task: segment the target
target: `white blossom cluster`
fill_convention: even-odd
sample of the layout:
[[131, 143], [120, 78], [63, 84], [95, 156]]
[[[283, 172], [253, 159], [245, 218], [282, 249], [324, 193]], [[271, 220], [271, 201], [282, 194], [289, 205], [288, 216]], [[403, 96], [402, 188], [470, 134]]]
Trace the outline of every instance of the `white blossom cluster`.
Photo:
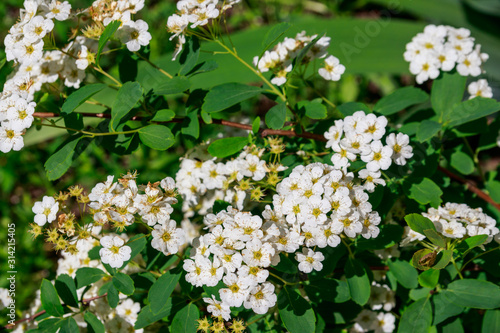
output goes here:
[[463, 76], [479, 76], [482, 72], [481, 66], [489, 57], [487, 53], [482, 53], [480, 44], [474, 44], [474, 38], [470, 36], [470, 30], [463, 28], [455, 28], [450, 26], [438, 25], [427, 25], [422, 33], [418, 33], [406, 47], [406, 51], [404, 55], [405, 60], [410, 63], [410, 72], [416, 76], [416, 81], [420, 84], [430, 79], [436, 79], [439, 75], [440, 71], [450, 71], [455, 68], [458, 73]]
[[9, 306], [13, 300], [11, 296], [9, 289], [4, 288], [0, 288], [0, 311]]
[[493, 95], [492, 89], [489, 85], [486, 79], [480, 79], [480, 80], [472, 82], [468, 85], [469, 100], [476, 97], [491, 98], [493, 97]]
[[[354, 320], [354, 325], [350, 328], [349, 332], [354, 333], [372, 332], [383, 333], [389, 333], [395, 331], [395, 316], [390, 311], [396, 306], [395, 295], [394, 291], [381, 281], [373, 281], [372, 284], [370, 297], [368, 303], [369, 309], [363, 309]], [[378, 280], [385, 280], [385, 274], [384, 276]], [[381, 271], [376, 271], [373, 273], [380, 272]]]
[[177, 8], [178, 12], [170, 16], [167, 21], [167, 28], [168, 32], [173, 34], [170, 39], [178, 38], [177, 48], [173, 56], [173, 61], [181, 51], [186, 41], [186, 37], [189, 28], [193, 29], [207, 25], [210, 20], [218, 19], [225, 11], [229, 9], [235, 4], [239, 3], [242, 0], [230, 0], [226, 1], [212, 0], [181, 0], [177, 2]]
[[[437, 208], [429, 208], [427, 212], [421, 214], [430, 219], [434, 224], [437, 231], [447, 238], [461, 239], [478, 235], [487, 235], [488, 237], [485, 243], [489, 243], [495, 237], [496, 242], [500, 242], [500, 231], [496, 224], [496, 220], [482, 212], [482, 208], [472, 208], [465, 204], [453, 203], [448, 203]], [[425, 236], [406, 227], [405, 237], [401, 243], [402, 247], [412, 242], [424, 240]]]
[[184, 261], [183, 267], [186, 272], [186, 281], [195, 286], [215, 286], [222, 280], [226, 287], [219, 290], [220, 302], [215, 295], [203, 299], [208, 305], [207, 309], [214, 316], [220, 316], [226, 320], [230, 320], [230, 307], [244, 307], [260, 314], [265, 314], [269, 308], [275, 305], [277, 300], [273, 284], [266, 281], [270, 273], [266, 268], [279, 262], [279, 254], [271, 240], [279, 234], [277, 227], [272, 222], [264, 223], [260, 217], [228, 207], [228, 209], [215, 214], [207, 214], [204, 220], [209, 232], [195, 239], [193, 243], [191, 258]]
[[381, 171], [386, 170], [390, 167], [393, 162], [398, 165], [405, 165], [407, 160], [413, 156], [412, 148], [409, 144], [409, 139], [408, 135], [401, 133], [391, 133], [385, 138], [386, 146], [381, 141], [386, 132], [387, 119], [383, 116], [377, 117], [374, 113], [366, 114], [362, 111], [356, 111], [352, 116], [348, 116], [341, 120], [336, 120], [334, 126], [330, 127], [324, 135], [327, 140], [326, 148], [330, 148], [335, 152], [331, 159], [333, 164], [336, 169], [341, 169], [349, 167], [351, 163], [359, 158], [366, 163], [366, 169], [361, 170], [358, 174], [360, 178], [365, 179], [365, 187], [368, 191], [372, 192], [376, 184], [380, 184], [385, 186], [385, 181], [380, 179]]
[[[176, 175], [176, 185], [179, 193], [183, 199], [183, 207], [184, 217], [187, 218], [194, 216], [194, 208], [197, 207], [199, 215], [205, 215], [212, 206], [216, 200], [223, 200], [242, 210], [247, 197], [247, 193], [250, 188], [250, 181], [257, 182], [263, 180], [266, 175], [269, 171], [269, 167], [265, 160], [261, 159], [264, 150], [247, 147], [237, 158], [224, 162], [215, 162], [215, 158], [210, 160], [204, 161], [193, 158], [184, 158], [180, 165], [180, 169]], [[241, 181], [249, 180], [248, 188], [241, 185]], [[277, 165], [276, 171], [281, 171], [286, 168]], [[234, 186], [239, 182], [240, 186]]]
[[35, 91], [39, 91], [46, 76], [36, 80], [36, 76], [42, 76], [40, 64], [44, 56], [44, 37], [52, 32], [54, 25], [54, 20], [64, 21], [70, 16], [71, 6], [67, 1], [62, 2], [54, 0], [26, 0], [20, 12], [20, 20], [11, 27], [4, 41], [7, 61], [13, 61], [19, 66], [5, 83], [0, 99], [0, 151], [6, 153], [12, 150], [18, 151], [24, 147], [24, 141], [22, 137], [26, 129], [32, 125], [36, 104], [33, 100]]
[[148, 31], [148, 24], [142, 20], [132, 20], [131, 15], [135, 14], [143, 8], [146, 0], [120, 0], [116, 1], [102, 0], [97, 0], [93, 2], [90, 10], [92, 14], [92, 18], [94, 22], [100, 22], [105, 26], [109, 25], [112, 21], [119, 21], [122, 23], [116, 32], [116, 36], [127, 46], [128, 50], [132, 52], [139, 51], [140, 48], [149, 44], [150, 40], [152, 39], [151, 35]]
[[[258, 70], [263, 73], [271, 70], [274, 75], [270, 83], [280, 86], [287, 82], [287, 74], [292, 71], [294, 61], [304, 48], [315, 39], [318, 35], [307, 36], [305, 31], [302, 31], [293, 38], [286, 37], [283, 41], [277, 44], [271, 51], [267, 50], [260, 58], [256, 56], [253, 61]], [[324, 67], [319, 68], [318, 72], [325, 80], [338, 81], [345, 70], [345, 66], [341, 65], [338, 58], [332, 55], [328, 56], [327, 50], [330, 44], [330, 37], [321, 37], [316, 42], [307, 52], [303, 58], [301, 64], [306, 64], [316, 59], [321, 59], [326, 57]]]
[[299, 270], [305, 273], [322, 270], [324, 255], [315, 248], [336, 247], [341, 241], [342, 233], [351, 238], [361, 235], [365, 238], [377, 237], [379, 233], [380, 216], [372, 209], [363, 186], [353, 184], [353, 174], [343, 172], [323, 163], [315, 163], [305, 166], [297, 166], [288, 177], [277, 185], [277, 193], [273, 198], [273, 209], [268, 204], [262, 214], [263, 218], [231, 208], [216, 214], [207, 214], [204, 220], [209, 233], [194, 239], [191, 258], [185, 261], [183, 269], [187, 271], [186, 280], [196, 286], [215, 286], [222, 280], [227, 288], [219, 289], [220, 301], [214, 297], [205, 299], [210, 305], [207, 309], [215, 316], [221, 316], [228, 321], [230, 314], [230, 307], [238, 307], [243, 305], [257, 313], [264, 313], [277, 302], [273, 284], [265, 281], [269, 275], [268, 267], [279, 263], [281, 253], [295, 253]]

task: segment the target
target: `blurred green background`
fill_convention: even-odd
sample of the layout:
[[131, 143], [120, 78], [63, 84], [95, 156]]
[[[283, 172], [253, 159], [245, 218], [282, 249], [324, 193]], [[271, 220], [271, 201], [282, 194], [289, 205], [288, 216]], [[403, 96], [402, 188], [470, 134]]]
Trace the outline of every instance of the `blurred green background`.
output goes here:
[[[332, 38], [330, 50], [348, 69], [340, 82], [329, 84], [317, 81], [317, 89], [336, 104], [353, 101], [370, 104], [401, 86], [413, 84], [413, 79], [408, 72], [408, 65], [402, 57], [405, 44], [428, 23], [443, 24], [469, 28], [484, 51], [490, 54], [490, 59], [486, 64], [487, 76], [497, 98], [500, 74], [500, 40], [498, 33], [500, 26], [500, 1], [448, 0], [362, 0], [330, 1], [278, 0], [272, 1], [244, 0], [229, 13], [228, 26], [240, 55], [249, 62], [259, 51], [266, 26], [287, 20], [294, 25], [286, 35], [291, 36], [304, 29], [309, 33], [324, 33]], [[20, 151], [0, 155], [0, 244], [5, 244], [7, 224], [16, 223], [17, 292], [16, 297], [18, 310], [25, 309], [33, 298], [42, 278], [53, 278], [58, 255], [46, 247], [41, 239], [33, 241], [27, 231], [33, 217], [31, 206], [46, 194], [51, 195], [79, 183], [88, 189], [109, 175], [119, 175], [129, 170], [138, 170], [140, 183], [175, 175], [179, 163], [178, 159], [193, 143], [185, 139], [168, 152], [160, 152], [141, 147], [129, 156], [114, 155], [92, 142], [66, 175], [52, 183], [45, 176], [44, 163], [64, 139], [66, 132], [45, 130], [39, 131], [32, 127], [26, 137], [26, 147]], [[174, 71], [178, 63], [169, 61], [175, 44], [168, 41], [169, 35], [165, 28], [166, 18], [175, 11], [175, 1], [146, 1], [146, 6], [138, 16], [148, 22], [153, 38], [151, 44], [151, 59], [168, 71]], [[250, 71], [239, 70], [241, 65], [226, 56], [218, 56], [219, 69], [211, 73], [195, 77], [192, 86], [206, 88], [220, 83], [234, 80], [248, 82], [256, 79]], [[4, 38], [9, 28], [17, 19], [23, 0], [5, 0], [0, 3], [1, 26], [0, 39]], [[0, 287], [6, 287], [7, 246], [1, 246], [0, 251]], [[63, 44], [69, 33], [69, 24], [56, 23], [56, 40]], [[494, 150], [482, 153], [481, 158], [485, 163], [493, 160], [498, 151]], [[71, 1], [74, 9], [90, 6], [91, 1]], [[4, 81], [7, 69], [0, 74], [0, 82]], [[5, 316], [0, 316], [0, 325], [5, 324]], [[216, 50], [208, 44], [203, 50]], [[143, 86], [147, 89], [148, 81], [144, 79]], [[212, 57], [210, 53], [205, 53], [204, 58]], [[234, 78], [234, 72], [243, 73]], [[426, 84], [422, 88], [428, 90], [430, 85]], [[177, 103], [182, 106], [182, 96]]]

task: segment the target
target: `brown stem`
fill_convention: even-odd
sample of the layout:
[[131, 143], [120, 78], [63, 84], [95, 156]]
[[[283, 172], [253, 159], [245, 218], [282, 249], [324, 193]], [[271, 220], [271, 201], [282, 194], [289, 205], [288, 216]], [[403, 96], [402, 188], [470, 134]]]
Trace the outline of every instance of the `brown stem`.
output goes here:
[[438, 165], [438, 169], [445, 174], [451, 178], [466, 185], [466, 188], [480, 197], [480, 198], [494, 206], [496, 209], [500, 211], [500, 204], [495, 202], [490, 196], [477, 187], [475, 182], [471, 180], [465, 179]]
[[[292, 130], [283, 130], [261, 129], [259, 132], [262, 137], [274, 135], [281, 136], [285, 136], [298, 137], [316, 140], [327, 142], [323, 135], [306, 132], [301, 133], [297, 133]], [[217, 119], [212, 120], [213, 123], [245, 130], [252, 130], [252, 125], [243, 124], [225, 120]], [[46, 118], [59, 117], [60, 115], [55, 113], [43, 112], [36, 112], [32, 115], [35, 117], [42, 118]], [[107, 118], [111, 118], [111, 114], [99, 113], [78, 113], [85, 117]], [[174, 119], [169, 121], [158, 123], [179, 123], [183, 122], [183, 119]], [[129, 120], [143, 120], [145, 117], [138, 116], [134, 116]], [[200, 122], [202, 121], [200, 118]]]
[[[46, 312], [47, 311], [43, 310], [27, 318], [24, 318], [14, 322], [13, 324], [9, 324], [4, 327], [0, 327], [0, 331], [2, 331], [5, 329], [14, 329], [17, 324], [27, 321], [31, 321], [42, 315], [46, 313]], [[83, 305], [88, 305], [91, 301], [99, 299], [107, 296], [107, 292], [105, 294], [101, 296], [97, 296], [90, 298], [86, 299], [82, 299], [82, 301], [81, 301]]]

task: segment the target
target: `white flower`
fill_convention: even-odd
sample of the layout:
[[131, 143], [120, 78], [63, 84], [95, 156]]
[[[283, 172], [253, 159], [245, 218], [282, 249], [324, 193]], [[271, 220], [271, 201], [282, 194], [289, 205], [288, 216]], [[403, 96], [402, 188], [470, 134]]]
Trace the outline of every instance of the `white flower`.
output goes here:
[[168, 255], [173, 254], [178, 252], [179, 247], [185, 243], [185, 234], [183, 229], [176, 227], [176, 222], [172, 220], [161, 225], [159, 224], [155, 225], [154, 229], [152, 232], [153, 239], [151, 242], [151, 246], [157, 250], [163, 252], [163, 254]]
[[341, 65], [339, 59], [332, 55], [331, 55], [325, 59], [325, 66], [319, 69], [318, 71], [319, 75], [323, 77], [326, 80], [336, 81], [340, 80], [341, 75], [345, 72], [345, 66]]
[[124, 262], [131, 258], [131, 248], [124, 244], [124, 240], [118, 236], [105, 236], [100, 239], [100, 244], [104, 247], [100, 249], [99, 253], [102, 262], [109, 265], [114, 268], [118, 268], [122, 266]]
[[152, 39], [151, 35], [148, 31], [148, 25], [145, 21], [141, 20], [134, 21], [130, 21], [123, 24], [121, 28], [116, 32], [122, 43], [125, 43], [129, 51], [134, 52], [140, 50], [141, 46], [145, 46], [149, 44], [150, 40]]
[[5, 288], [0, 288], [0, 311], [9, 306], [12, 301], [12, 299], [10, 295], [9, 294], [9, 290]]
[[378, 213], [379, 212], [373, 211], [375, 212], [371, 212], [364, 216], [363, 225], [363, 230], [361, 234], [365, 239], [374, 238], [378, 236], [381, 230], [377, 227], [380, 223], [381, 219]]
[[244, 301], [247, 297], [253, 284], [252, 282], [245, 278], [232, 273], [225, 275], [223, 280], [227, 288], [223, 288], [219, 290], [220, 297], [222, 302], [232, 307], [238, 307], [242, 305]]
[[254, 238], [249, 242], [246, 243], [246, 248], [242, 251], [243, 261], [248, 265], [253, 266], [268, 267], [271, 263], [271, 257], [275, 255], [275, 251], [271, 244], [267, 243], [263, 243], [258, 239]]
[[376, 185], [380, 184], [381, 185], [385, 187], [386, 183], [383, 179], [379, 178], [381, 177], [381, 171], [370, 171], [366, 169], [363, 169], [359, 171], [358, 175], [360, 179], [365, 179], [363, 186], [364, 189], [371, 193], [375, 190]]
[[68, 19], [70, 15], [71, 11], [71, 6], [68, 2], [68, 1], [61, 2], [57, 0], [52, 0], [51, 2], [47, 4], [45, 9], [47, 12], [44, 17], [51, 19], [53, 18], [59, 21], [63, 21]]
[[376, 320], [374, 320], [371, 327], [374, 331], [374, 333], [389, 333], [394, 331], [395, 329], [395, 317], [393, 314], [389, 313], [379, 313]]
[[10, 152], [11, 150], [18, 151], [24, 147], [24, 143], [22, 135], [22, 132], [14, 129], [11, 124], [3, 122], [0, 127], [0, 150], [4, 153]]
[[458, 64], [456, 68], [457, 71], [460, 75], [465, 76], [471, 75], [472, 76], [479, 76], [481, 73], [481, 67], [482, 62], [480, 57], [475, 51], [467, 55], [461, 55], [458, 60]]
[[409, 136], [405, 134], [401, 133], [396, 134], [392, 133], [386, 137], [386, 144], [391, 147], [393, 151], [392, 158], [397, 165], [405, 165], [407, 159], [413, 157], [412, 148], [409, 144]]
[[262, 283], [266, 281], [269, 275], [269, 271], [260, 267], [256, 266], [251, 266], [243, 265], [239, 268], [238, 272], [238, 276], [248, 279], [249, 283], [255, 284], [260, 283]]
[[363, 151], [361, 158], [364, 162], [368, 162], [367, 163], [366, 167], [368, 171], [375, 172], [379, 170], [387, 170], [392, 163], [391, 159], [393, 152], [392, 146], [383, 146], [381, 141], [373, 141], [370, 145], [370, 152], [365, 155]]
[[303, 212], [305, 220], [306, 225], [316, 226], [317, 224], [321, 224], [325, 222], [327, 218], [326, 214], [331, 210], [331, 206], [328, 200], [324, 199], [316, 195], [312, 195], [302, 209], [305, 211]]
[[117, 315], [118, 315], [133, 325], [136, 321], [139, 313], [141, 309], [140, 303], [136, 302], [135, 302], [131, 299], [127, 299], [122, 302], [116, 307], [116, 311]]
[[276, 294], [274, 292], [274, 285], [268, 282], [265, 282], [254, 287], [251, 291], [249, 296], [244, 302], [244, 307], [247, 309], [252, 309], [255, 313], [260, 314], [264, 314], [272, 307], [276, 304], [277, 298]]
[[345, 234], [350, 238], [354, 238], [362, 231], [363, 227], [362, 223], [359, 220], [359, 213], [355, 211], [348, 216], [338, 217], [334, 219], [333, 218], [332, 227], [339, 230], [342, 229]]
[[304, 247], [302, 250], [302, 253], [296, 253], [295, 258], [299, 263], [298, 268], [301, 271], [305, 273], [310, 273], [313, 269], [317, 271], [321, 271], [323, 267], [321, 262], [325, 259], [323, 254], [320, 252], [314, 252], [313, 250]]
[[[245, 157], [245, 159], [240, 161], [240, 165], [241, 171], [241, 175], [247, 177], [251, 177], [255, 181], [261, 180], [265, 177], [266, 171], [265, 164], [267, 163], [263, 160], [260, 160], [258, 156], [250, 154]], [[243, 178], [238, 175], [238, 180], [241, 180]]]
[[184, 260], [183, 268], [187, 273], [185, 277], [187, 282], [197, 287], [200, 287], [204, 285], [204, 282], [209, 274], [208, 269], [210, 266], [210, 260], [200, 255], [195, 255], [194, 260], [188, 259]]
[[406, 246], [410, 243], [417, 240], [420, 241], [424, 240], [426, 237], [426, 236], [412, 230], [409, 226], [405, 226], [404, 235], [402, 236], [405, 236], [401, 242], [400, 245], [401, 247]]
[[52, 197], [44, 196], [41, 202], [36, 202], [31, 210], [36, 214], [34, 218], [35, 223], [41, 226], [45, 225], [47, 222], [49, 223], [56, 220], [56, 215], [59, 209], [59, 203]]
[[480, 79], [480, 80], [473, 82], [470, 83], [468, 87], [468, 92], [470, 96], [469, 99], [471, 99], [478, 96], [486, 98], [492, 98], [493, 96], [492, 89], [488, 84], [487, 80], [483, 79]]
[[49, 32], [54, 28], [54, 24], [52, 20], [43, 18], [42, 16], [35, 16], [23, 27], [24, 39], [27, 43], [35, 43], [42, 39]]
[[451, 238], [463, 238], [467, 232], [466, 228], [460, 222], [452, 221], [449, 222], [443, 219], [440, 219], [436, 225], [436, 229], [440, 232], [446, 237]]
[[439, 75], [439, 67], [440, 63], [437, 59], [427, 54], [419, 54], [414, 58], [410, 64], [410, 72], [416, 76], [416, 83], [421, 84], [429, 79], [436, 79]]
[[231, 316], [230, 306], [227, 304], [223, 302], [216, 300], [214, 295], [211, 295], [211, 298], [203, 298], [203, 301], [208, 304], [207, 309], [208, 312], [212, 314], [212, 316], [217, 317], [221, 317], [226, 321], [230, 320]]
[[455, 66], [456, 62], [458, 58], [458, 55], [455, 49], [450, 47], [446, 47], [442, 46], [444, 47], [440, 47], [436, 54], [437, 58], [438, 62], [439, 60], [441, 70], [445, 71], [449, 71], [453, 69]]

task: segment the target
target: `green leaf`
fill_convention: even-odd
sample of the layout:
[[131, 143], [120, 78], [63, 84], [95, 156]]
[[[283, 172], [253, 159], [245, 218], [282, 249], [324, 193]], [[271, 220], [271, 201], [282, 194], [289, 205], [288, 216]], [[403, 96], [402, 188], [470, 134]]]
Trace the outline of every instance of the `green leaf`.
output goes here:
[[293, 61], [293, 65], [292, 74], [299, 68], [302, 63], [303, 58], [304, 58], [309, 51], [319, 40], [319, 39], [323, 37], [322, 35], [318, 34], [316, 38], [315, 38], [311, 41], [304, 47]]
[[151, 120], [151, 121], [162, 122], [166, 122], [171, 120], [175, 117], [176, 113], [173, 111], [169, 109], [163, 109], [157, 111]]
[[422, 272], [418, 277], [418, 281], [421, 286], [427, 288], [434, 289], [436, 286], [438, 282], [440, 274], [440, 270], [433, 269], [429, 269], [429, 270]]
[[260, 94], [264, 90], [261, 88], [238, 83], [227, 83], [213, 87], [207, 94], [201, 109], [209, 113], [218, 112], [222, 111], [230, 107]]
[[64, 319], [58, 318], [49, 318], [39, 321], [38, 322], [38, 328], [36, 329], [27, 331], [27, 332], [46, 333], [56, 333], [60, 328], [62, 324], [63, 320]]
[[79, 307], [78, 299], [77, 295], [75, 282], [73, 278], [66, 274], [62, 274], [57, 277], [55, 283], [55, 287], [59, 296], [65, 304], [74, 307]]
[[101, 53], [108, 40], [110, 39], [121, 25], [122, 21], [112, 21], [107, 25], [99, 39], [98, 46], [98, 48], [96, 56], [96, 64], [99, 65], [99, 64]]
[[172, 320], [172, 323], [169, 328], [172, 333], [196, 333], [197, 329], [197, 325], [196, 320], [198, 320], [200, 316], [199, 311], [196, 305], [192, 303], [190, 303], [179, 311], [176, 314]]
[[187, 115], [182, 125], [181, 133], [192, 136], [193, 138], [198, 139], [200, 134], [200, 127], [198, 118], [198, 114], [197, 110], [196, 110], [187, 114]]
[[151, 148], [158, 150], [165, 150], [171, 147], [175, 142], [175, 138], [170, 129], [163, 125], [159, 125], [153, 124], [142, 128], [138, 131], [141, 142], [145, 145]]
[[449, 318], [457, 315], [463, 312], [464, 308], [455, 304], [445, 296], [442, 292], [433, 295], [431, 299], [433, 304], [434, 312], [434, 318], [433, 325], [437, 325]]
[[82, 134], [77, 134], [70, 137], [58, 147], [54, 153], [50, 157], [44, 165], [46, 172], [48, 180], [52, 181], [57, 179], [64, 175], [71, 166], [74, 160], [85, 150], [88, 145], [90, 141], [86, 139], [82, 140]]
[[300, 295], [296, 289], [292, 289], [286, 285], [280, 292], [278, 296], [278, 304], [279, 314], [287, 330], [291, 333], [315, 333], [315, 325], [316, 319], [315, 314], [309, 303]]
[[68, 114], [72, 112], [79, 106], [95, 94], [105, 88], [106, 86], [105, 84], [97, 83], [95, 84], [85, 85], [67, 97], [61, 109], [62, 114]]
[[474, 167], [474, 162], [471, 157], [467, 154], [459, 150], [457, 150], [451, 154], [451, 158], [450, 162], [451, 166], [461, 173], [465, 175], [468, 175], [474, 172], [475, 166]]
[[261, 120], [259, 116], [257, 116], [254, 120], [252, 124], [252, 132], [254, 135], [258, 134], [260, 128]]
[[203, 110], [201, 110], [200, 114], [203, 120], [206, 124], [211, 124], [213, 122], [212, 118], [210, 114]]
[[228, 209], [226, 208], [232, 205], [231, 204], [225, 201], [221, 200], [216, 200], [212, 208], [213, 212], [213, 214], [216, 214], [223, 210], [224, 210]]
[[500, 310], [489, 310], [485, 312], [485, 313], [482, 324], [481, 333], [489, 333], [497, 331], [500, 326]]
[[282, 253], [280, 255], [280, 260], [278, 264], [274, 266], [273, 267], [278, 271], [287, 274], [295, 275], [298, 271], [297, 266], [290, 258]]
[[442, 251], [441, 251], [437, 254], [435, 262], [432, 266], [433, 269], [437, 269], [438, 270], [443, 269], [448, 265], [451, 260], [453, 256], [453, 250], [444, 250]]
[[448, 285], [447, 289], [442, 292], [449, 301], [460, 306], [481, 309], [494, 309], [500, 307], [500, 287], [492, 282], [473, 279], [463, 279], [452, 282]]
[[63, 308], [59, 299], [57, 292], [55, 288], [49, 280], [43, 279], [42, 282], [40, 292], [41, 290], [41, 302], [43, 307], [47, 314], [56, 317], [61, 317], [64, 313]]
[[297, 107], [301, 113], [305, 114], [308, 117], [312, 119], [325, 119], [327, 116], [327, 111], [326, 107], [322, 104], [317, 102], [305, 101], [301, 101], [297, 103]]
[[372, 112], [369, 107], [362, 103], [356, 102], [349, 102], [341, 105], [336, 108], [341, 112], [343, 116], [349, 116], [353, 114], [357, 111], [363, 111], [366, 113], [370, 113]]
[[449, 127], [455, 127], [462, 124], [487, 116], [496, 112], [500, 110], [500, 103], [493, 99], [480, 97], [476, 97], [461, 103], [454, 106], [448, 119], [449, 123], [446, 125]]
[[87, 332], [90, 333], [104, 333], [105, 331], [105, 327], [104, 325], [93, 313], [89, 312], [85, 312], [84, 317], [84, 319], [87, 324]]
[[355, 259], [349, 258], [345, 267], [345, 273], [349, 287], [350, 293], [353, 301], [360, 305], [363, 305], [367, 303], [370, 297], [371, 287], [370, 281], [367, 273], [364, 267], [361, 262]]
[[440, 123], [434, 121], [428, 120], [423, 120], [418, 126], [418, 128], [416, 134], [416, 139], [420, 142], [424, 142], [432, 138], [433, 137], [441, 130], [442, 126]]
[[180, 271], [175, 273], [171, 271], [168, 271], [160, 277], [158, 279], [153, 285], [150, 289], [148, 293], [148, 298], [150, 309], [153, 314], [156, 314], [160, 312], [166, 303], [172, 293], [174, 289], [177, 285], [181, 275]]
[[404, 287], [408, 289], [413, 289], [418, 287], [418, 271], [407, 262], [402, 260], [397, 259], [395, 260], [389, 260], [388, 263], [389, 268], [392, 273], [396, 278], [400, 284]]
[[405, 216], [405, 220], [410, 228], [414, 231], [424, 235], [424, 230], [429, 229], [436, 230], [434, 223], [429, 219], [425, 217], [420, 214], [414, 213]]
[[265, 122], [267, 126], [268, 127], [272, 129], [281, 129], [283, 126], [285, 122], [286, 118], [286, 111], [287, 107], [285, 101], [274, 106], [270, 109], [267, 112], [265, 116]]
[[137, 82], [126, 82], [119, 90], [115, 100], [112, 106], [111, 113], [111, 119], [109, 123], [109, 127], [110, 131], [116, 131], [119, 125], [124, 122], [126, 117], [133, 107], [138, 103], [142, 96], [143, 91], [141, 85]]
[[464, 257], [466, 253], [467, 253], [474, 248], [483, 244], [487, 240], [488, 236], [489, 235], [478, 235], [467, 238], [461, 241], [456, 247], [456, 248]]
[[111, 308], [116, 308], [117, 304], [118, 306], [119, 298], [119, 294], [118, 289], [114, 286], [114, 282], [113, 284], [110, 284], [110, 285], [107, 292], [107, 299], [108, 303]]
[[416, 268], [424, 271], [430, 269], [432, 265], [434, 265], [437, 254], [435, 251], [431, 251], [430, 249], [422, 249], [415, 252], [412, 257], [412, 263], [411, 261], [412, 266]]
[[443, 193], [438, 185], [428, 178], [422, 178], [411, 184], [408, 190], [408, 198], [413, 199], [419, 203], [423, 205], [430, 203], [432, 207], [437, 207], [442, 201], [441, 197]]
[[310, 300], [319, 304], [325, 301], [327, 302], [342, 303], [347, 301], [351, 298], [350, 294], [349, 287], [346, 281], [339, 280], [333, 279], [326, 278], [317, 280], [310, 284], [305, 286], [304, 288]]
[[165, 95], [178, 94], [182, 93], [190, 88], [191, 84], [188, 78], [183, 76], [177, 76], [165, 81], [154, 88], [154, 93], [157, 95]]
[[485, 185], [488, 192], [488, 193], [495, 202], [500, 203], [500, 182], [495, 180], [490, 180], [485, 183]]
[[440, 123], [446, 123], [449, 115], [455, 105], [461, 102], [465, 90], [466, 78], [457, 73], [447, 73], [443, 72], [440, 77], [433, 81], [431, 93], [431, 103], [434, 110], [438, 116]]
[[85, 286], [87, 286], [93, 283], [98, 281], [107, 274], [103, 272], [103, 271], [97, 268], [85, 267], [83, 267], [78, 269], [76, 273], [77, 289], [79, 289]]
[[288, 31], [291, 26], [291, 24], [287, 22], [282, 22], [275, 25], [270, 29], [268, 31], [262, 40], [262, 46], [263, 50], [262, 53], [271, 47], [277, 40], [281, 38], [286, 31]]
[[78, 332], [80, 331], [78, 325], [76, 321], [73, 317], [66, 317], [66, 318], [62, 320], [59, 332], [62, 333], [71, 333]]
[[427, 93], [420, 89], [415, 87], [410, 86], [408, 87], [404, 87], [396, 90], [392, 93], [382, 98], [376, 103], [374, 107], [374, 111], [379, 113], [383, 115], [391, 115], [413, 105], [423, 103], [427, 101], [429, 97]]
[[428, 332], [431, 326], [433, 317], [432, 310], [429, 297], [418, 300], [410, 305], [403, 313], [398, 328], [398, 332], [405, 333], [415, 333]]
[[195, 36], [191, 36], [187, 41], [184, 46], [183, 50], [179, 57], [179, 61], [182, 65], [179, 70], [179, 76], [183, 76], [189, 73], [197, 64], [200, 52], [200, 46], [198, 38]]
[[153, 314], [150, 309], [150, 304], [142, 308], [139, 314], [136, 322], [133, 328], [139, 329], [143, 328], [167, 316], [171, 313], [172, 307], [172, 298], [169, 298], [159, 313]]
[[134, 283], [132, 279], [131, 279], [129, 275], [119, 272], [114, 276], [112, 281], [117, 290], [126, 295], [131, 295], [135, 292]]
[[438, 246], [442, 248], [446, 248], [446, 240], [434, 229], [425, 229], [424, 232], [424, 234], [433, 244]]
[[210, 144], [208, 151], [212, 156], [222, 158], [230, 156], [241, 151], [248, 143], [248, 137], [228, 137], [230, 138], [225, 138], [217, 140]]
[[64, 122], [64, 126], [67, 127], [67, 133], [71, 135], [75, 133], [75, 131], [74, 130], [70, 130], [70, 128], [73, 129], [81, 130], [84, 128], [83, 115], [79, 113], [71, 113], [63, 116]]

